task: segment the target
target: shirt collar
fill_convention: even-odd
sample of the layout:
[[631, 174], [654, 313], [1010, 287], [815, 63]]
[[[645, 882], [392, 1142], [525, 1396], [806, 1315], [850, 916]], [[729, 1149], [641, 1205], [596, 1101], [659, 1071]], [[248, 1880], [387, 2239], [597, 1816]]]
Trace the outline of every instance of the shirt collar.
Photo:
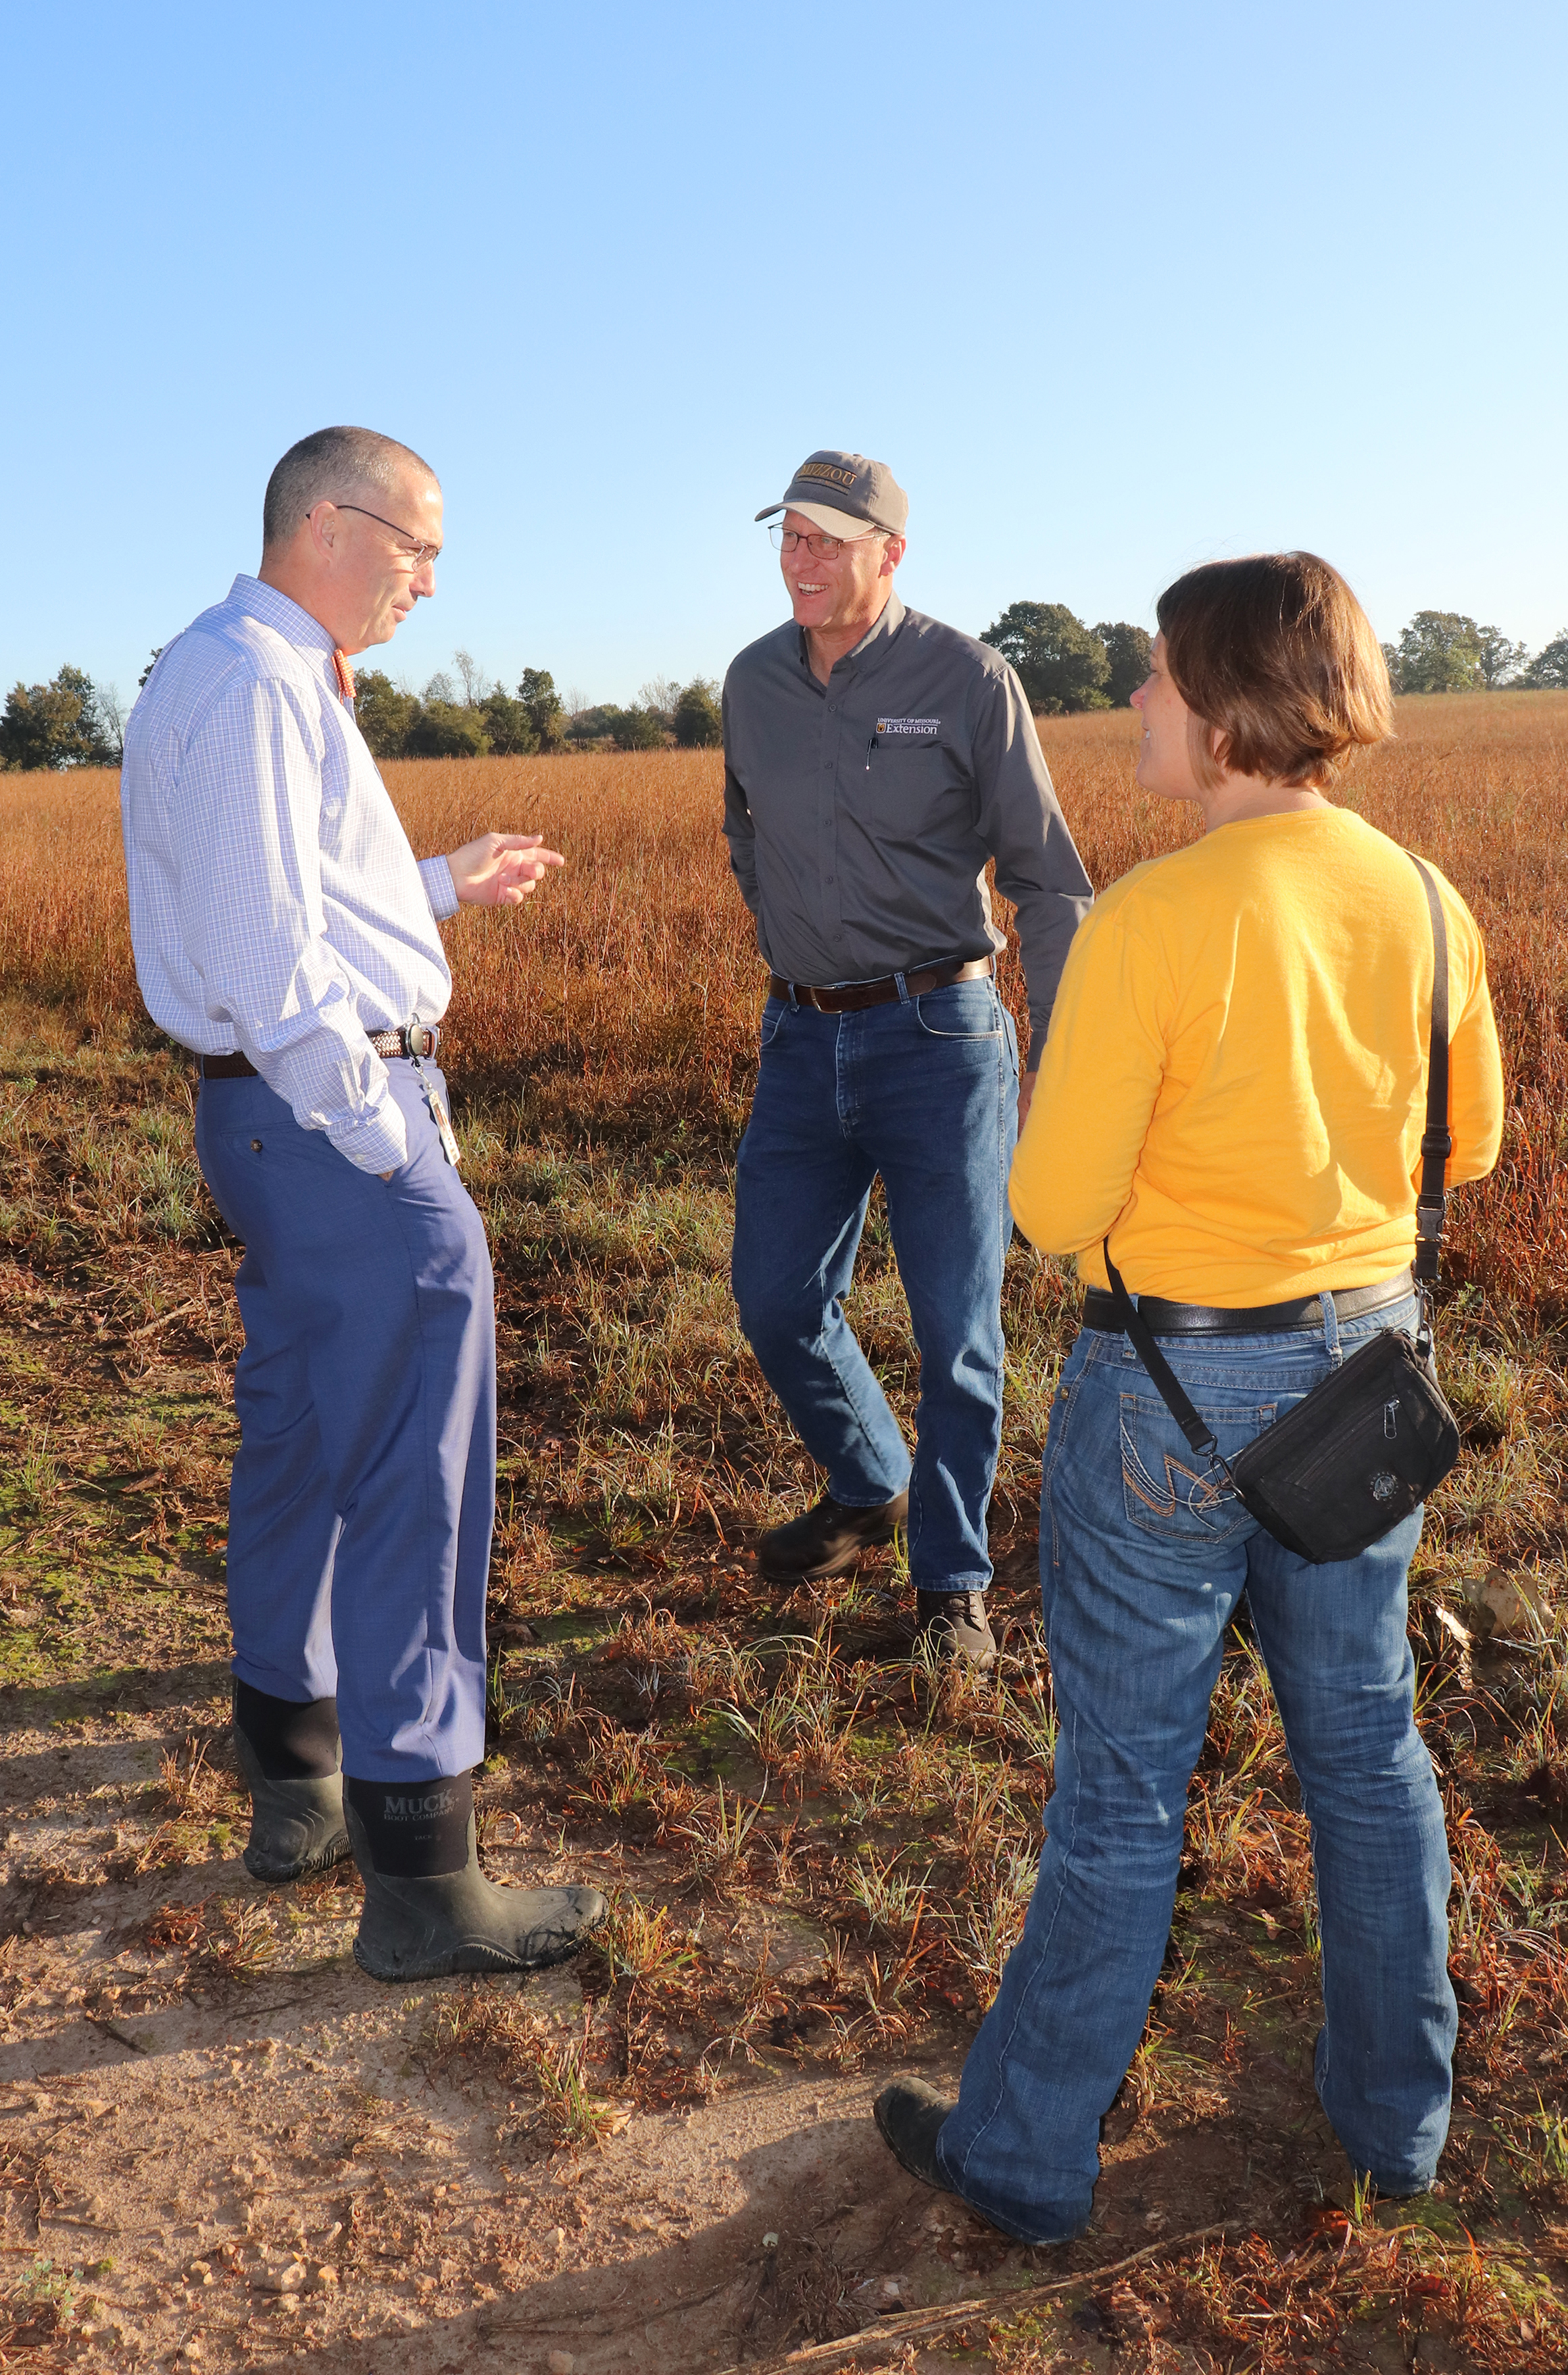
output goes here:
[[[850, 674], [868, 672], [879, 666], [906, 615], [905, 609], [895, 590], [890, 593], [884, 609], [860, 643], [835, 663], [833, 674], [843, 668]], [[798, 651], [802, 665], [809, 673], [810, 664], [805, 628], [798, 630]]]
[[297, 649], [324, 656], [329, 662], [336, 644], [329, 631], [287, 595], [253, 577], [241, 573], [235, 578], [229, 599], [241, 612], [272, 628]]

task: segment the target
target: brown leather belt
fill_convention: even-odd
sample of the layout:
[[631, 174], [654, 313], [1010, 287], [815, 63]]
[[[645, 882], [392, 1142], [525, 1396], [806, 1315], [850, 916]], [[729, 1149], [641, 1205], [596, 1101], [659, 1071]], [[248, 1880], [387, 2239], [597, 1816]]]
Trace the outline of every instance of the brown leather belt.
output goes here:
[[[1153, 1335], [1173, 1334], [1267, 1333], [1322, 1326], [1321, 1300], [1317, 1295], [1263, 1306], [1233, 1308], [1185, 1305], [1149, 1295], [1136, 1297], [1138, 1309]], [[1360, 1288], [1331, 1291], [1335, 1312], [1340, 1319], [1355, 1317], [1397, 1303], [1415, 1292], [1411, 1271], [1408, 1269], [1394, 1278]], [[1100, 1332], [1123, 1333], [1116, 1299], [1105, 1290], [1091, 1287], [1085, 1293], [1082, 1326]]]
[[[438, 1025], [411, 1025], [390, 1031], [367, 1034], [371, 1050], [385, 1059], [435, 1055], [441, 1035]], [[259, 1077], [255, 1067], [241, 1053], [199, 1056], [198, 1069], [202, 1080], [251, 1078]]]
[[961, 982], [991, 976], [994, 971], [994, 958], [954, 960], [866, 982], [822, 989], [796, 983], [771, 973], [769, 983], [771, 995], [831, 1014], [857, 1010], [898, 1000], [902, 996], [917, 997]]

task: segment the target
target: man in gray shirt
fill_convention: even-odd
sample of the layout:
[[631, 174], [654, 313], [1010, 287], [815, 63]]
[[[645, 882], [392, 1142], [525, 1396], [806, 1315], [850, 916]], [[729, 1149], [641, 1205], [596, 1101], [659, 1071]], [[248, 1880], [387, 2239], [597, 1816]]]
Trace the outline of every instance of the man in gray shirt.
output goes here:
[[[734, 869], [771, 974], [758, 1086], [738, 1163], [733, 1280], [743, 1327], [770, 1381], [829, 1483], [816, 1507], [761, 1538], [762, 1572], [793, 1583], [840, 1574], [905, 1523], [919, 1625], [938, 1648], [988, 1666], [996, 1654], [982, 1596], [992, 1574], [984, 1523], [999, 1444], [1003, 1373], [1000, 1285], [1010, 1227], [1005, 1185], [1033, 1071], [1019, 1083], [1016, 1034], [997, 993], [987, 861], [1017, 909], [1036, 1065], [1067, 948], [1092, 892], [1058, 808], [1019, 679], [994, 650], [901, 604], [892, 581], [904, 549], [907, 499], [883, 464], [825, 449], [808, 456], [772, 512], [794, 620], [745, 649], [725, 681], [725, 827]], [[914, 1458], [843, 1313], [872, 1186], [878, 1173], [922, 1362]]]

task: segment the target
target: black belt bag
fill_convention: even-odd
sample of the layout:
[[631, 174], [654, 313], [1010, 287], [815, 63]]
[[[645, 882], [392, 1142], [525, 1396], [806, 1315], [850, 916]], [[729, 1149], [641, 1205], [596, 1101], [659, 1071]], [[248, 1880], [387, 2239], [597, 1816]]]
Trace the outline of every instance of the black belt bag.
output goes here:
[[1434, 964], [1426, 1113], [1414, 1273], [1421, 1309], [1420, 1335], [1383, 1330], [1307, 1394], [1292, 1410], [1228, 1461], [1163, 1356], [1103, 1246], [1107, 1272], [1123, 1327], [1192, 1450], [1226, 1477], [1247, 1510], [1283, 1545], [1313, 1565], [1354, 1558], [1411, 1513], [1453, 1468], [1460, 1449], [1457, 1424], [1436, 1382], [1429, 1288], [1437, 1281], [1445, 1204], [1444, 1175], [1453, 1142], [1448, 1128], [1448, 957], [1445, 923], [1434, 881], [1421, 860], [1412, 859], [1422, 879], [1432, 922]]

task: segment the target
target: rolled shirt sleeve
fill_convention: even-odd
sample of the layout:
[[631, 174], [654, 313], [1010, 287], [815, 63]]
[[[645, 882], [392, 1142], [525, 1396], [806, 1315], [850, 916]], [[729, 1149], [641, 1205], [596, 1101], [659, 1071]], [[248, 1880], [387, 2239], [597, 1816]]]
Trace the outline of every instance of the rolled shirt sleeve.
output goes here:
[[457, 913], [460, 904], [447, 856], [441, 855], [419, 861], [419, 871], [429, 900], [433, 918], [438, 921], [446, 920]]

